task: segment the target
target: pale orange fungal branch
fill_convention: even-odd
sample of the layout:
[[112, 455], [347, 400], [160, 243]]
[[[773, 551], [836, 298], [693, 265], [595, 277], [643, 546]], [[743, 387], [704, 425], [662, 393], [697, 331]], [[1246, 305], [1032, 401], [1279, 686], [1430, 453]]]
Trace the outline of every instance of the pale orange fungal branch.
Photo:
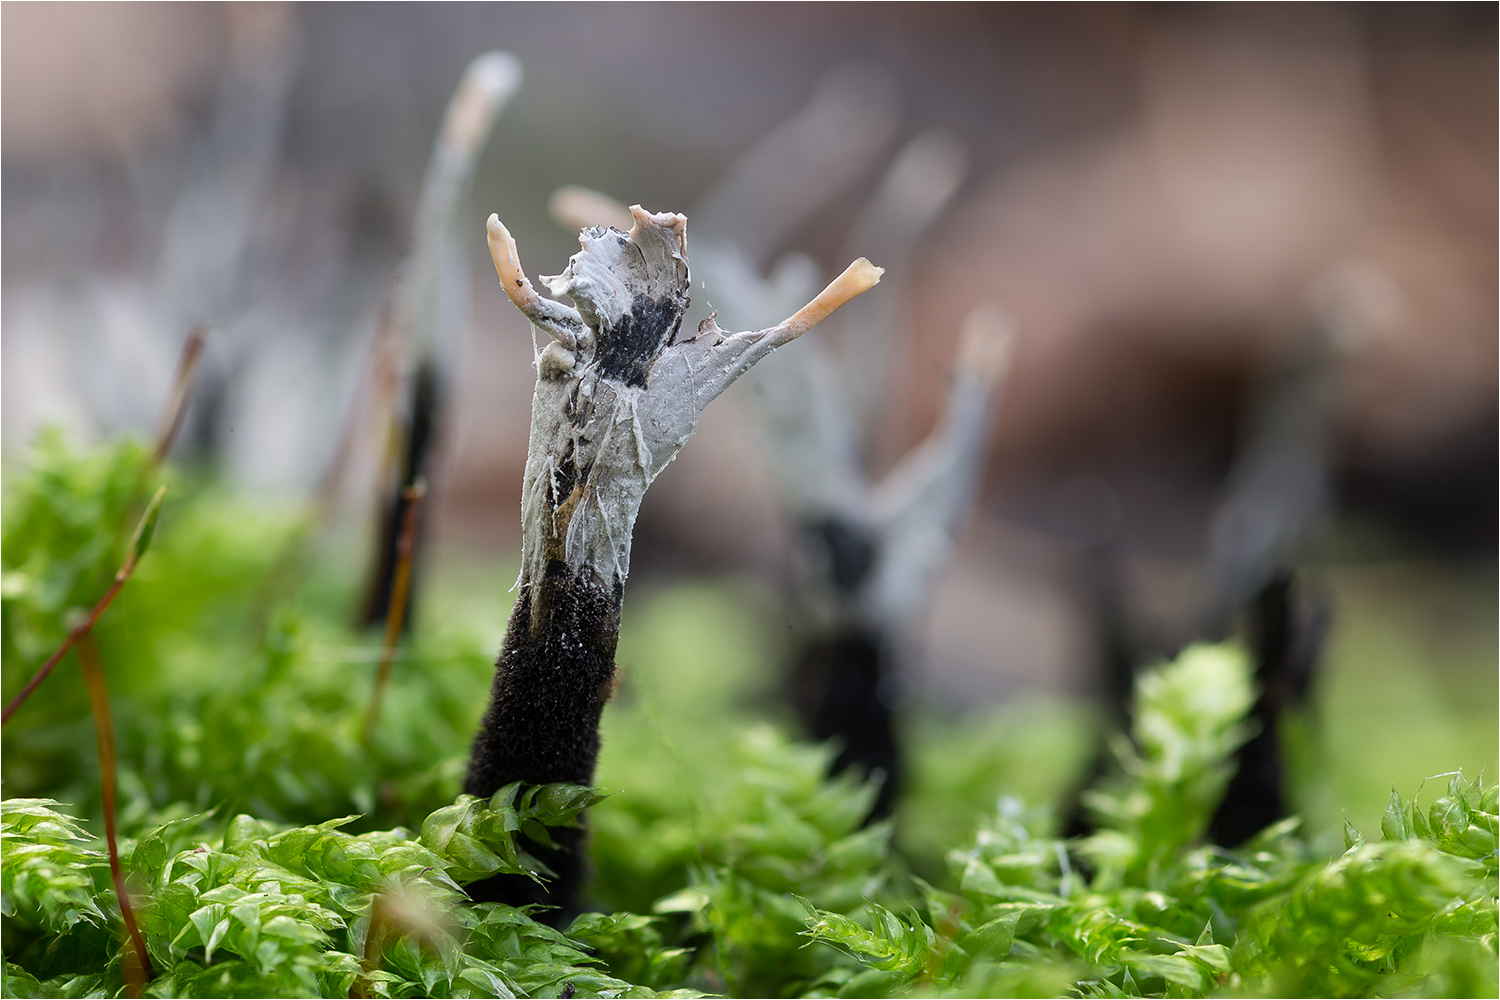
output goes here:
[[548, 208], [553, 219], [563, 226], [576, 230], [597, 226], [608, 226], [627, 233], [633, 224], [633, 217], [629, 208], [607, 195], [595, 190], [577, 185], [567, 185], [556, 190], [549, 199]]
[[[487, 221], [487, 239], [493, 263], [500, 281], [509, 299], [537, 328], [555, 339], [570, 352], [579, 346], [580, 338], [589, 334], [580, 314], [573, 308], [542, 297], [535, 289], [522, 268], [514, 239], [496, 215], [492, 214]], [[554, 279], [543, 278], [544, 283]]]
[[806, 305], [774, 329], [780, 340], [790, 341], [800, 336], [845, 304], [878, 284], [884, 272], [883, 268], [874, 265], [862, 257], [853, 262]]
[[540, 304], [540, 297], [533, 288], [522, 267], [514, 239], [496, 214], [491, 214], [487, 221], [487, 238], [491, 257], [501, 284], [509, 298], [517, 308], [529, 316], [537, 310]]

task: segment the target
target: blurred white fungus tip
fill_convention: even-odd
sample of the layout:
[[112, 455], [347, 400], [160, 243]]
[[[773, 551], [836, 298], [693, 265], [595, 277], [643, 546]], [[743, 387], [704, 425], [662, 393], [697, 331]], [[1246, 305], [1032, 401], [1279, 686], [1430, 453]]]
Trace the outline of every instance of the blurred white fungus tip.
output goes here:
[[524, 77], [524, 73], [520, 60], [510, 53], [499, 49], [479, 55], [470, 63], [465, 75], [465, 82], [492, 94], [507, 96], [518, 88]]
[[913, 213], [925, 217], [934, 214], [952, 195], [962, 182], [969, 168], [969, 154], [965, 145], [957, 138], [944, 132], [933, 130], [918, 135], [899, 152], [889, 169], [884, 185], [888, 208]]
[[1366, 259], [1347, 259], [1325, 270], [1312, 282], [1309, 292], [1312, 310], [1338, 349], [1348, 354], [1356, 354], [1380, 341], [1402, 324], [1407, 310], [1407, 303], [1400, 289], [1381, 265]]
[[996, 381], [1007, 372], [1013, 359], [1017, 337], [1015, 317], [995, 303], [987, 302], [977, 306], [968, 313], [962, 324], [957, 354], [958, 367], [962, 371], [972, 371], [987, 381]]
[[584, 229], [598, 226], [628, 232], [634, 221], [629, 209], [620, 202], [601, 192], [581, 185], [566, 185], [553, 192], [548, 201], [549, 214], [562, 227], [572, 229]]
[[508, 52], [492, 51], [476, 58], [469, 65], [448, 107], [441, 133], [441, 144], [453, 148], [470, 150], [482, 143], [500, 109], [519, 86], [523, 75], [520, 61]]

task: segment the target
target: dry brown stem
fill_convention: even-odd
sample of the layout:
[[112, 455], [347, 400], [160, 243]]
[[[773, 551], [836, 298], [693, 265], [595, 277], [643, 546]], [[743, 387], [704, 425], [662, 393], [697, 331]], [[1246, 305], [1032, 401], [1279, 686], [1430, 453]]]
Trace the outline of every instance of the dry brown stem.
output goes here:
[[208, 324], [200, 322], [193, 327], [185, 341], [167, 400], [158, 421], [153, 438], [154, 444], [151, 463], [146, 474], [155, 471], [167, 457], [179, 433], [184, 420], [194, 381], [209, 329]]
[[364, 741], [369, 744], [373, 739], [404, 625], [411, 575], [417, 523], [417, 512], [426, 490], [425, 481], [419, 479], [416, 483], [403, 489], [402, 497], [407, 504], [402, 521], [398, 543], [397, 562], [393, 577], [382, 654], [364, 728]]
[[128, 994], [133, 997], [143, 996], [144, 984], [152, 978], [152, 969], [148, 953], [136, 920], [120, 862], [116, 828], [116, 786], [117, 762], [106, 677], [97, 647], [91, 635], [83, 634], [77, 640], [77, 651], [83, 678], [90, 701], [95, 728], [101, 780], [105, 834], [110, 870], [122, 917], [135, 954], [136, 962], [125, 961]]

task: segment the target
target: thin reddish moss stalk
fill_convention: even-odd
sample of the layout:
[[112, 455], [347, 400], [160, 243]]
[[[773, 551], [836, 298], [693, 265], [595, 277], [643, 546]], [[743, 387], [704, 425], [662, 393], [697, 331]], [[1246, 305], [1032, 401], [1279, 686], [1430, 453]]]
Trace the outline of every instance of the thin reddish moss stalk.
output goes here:
[[109, 589], [81, 623], [71, 629], [60, 646], [15, 697], [8, 702], [0, 716], [0, 725], [6, 724], [20, 707], [47, 678], [56, 665], [76, 643], [88, 634], [128, 581], [149, 544], [161, 503], [167, 488], [163, 485], [157, 491], [140, 520], [127, 548], [126, 556]]
[[155, 445], [148, 474], [160, 466], [170, 452], [183, 424], [196, 374], [209, 329], [207, 323], [197, 323], [190, 332], [184, 344], [168, 398], [158, 422], [154, 436]]
[[107, 684], [98, 649], [91, 635], [83, 634], [77, 640], [77, 652], [94, 719], [101, 780], [105, 833], [110, 869], [122, 917], [135, 953], [138, 965], [126, 961], [126, 977], [130, 995], [142, 996], [144, 984], [152, 978], [150, 959], [135, 917], [120, 863], [116, 829], [116, 785], [117, 763]]
[[388, 686], [393, 664], [404, 626], [414, 552], [418, 510], [426, 490], [425, 480], [420, 480], [402, 490], [402, 498], [406, 503], [398, 544], [397, 561], [391, 587], [383, 648], [364, 728], [364, 739], [367, 744], [372, 741], [382, 708], [385, 693]]
[[442, 954], [444, 940], [450, 940], [455, 930], [447, 920], [445, 911], [428, 905], [422, 896], [402, 891], [386, 891], [377, 895], [371, 905], [369, 923], [365, 935], [359, 975], [355, 977], [350, 989], [351, 999], [376, 995], [369, 976], [383, 965], [387, 946], [393, 939], [408, 938], [422, 950], [432, 954]]

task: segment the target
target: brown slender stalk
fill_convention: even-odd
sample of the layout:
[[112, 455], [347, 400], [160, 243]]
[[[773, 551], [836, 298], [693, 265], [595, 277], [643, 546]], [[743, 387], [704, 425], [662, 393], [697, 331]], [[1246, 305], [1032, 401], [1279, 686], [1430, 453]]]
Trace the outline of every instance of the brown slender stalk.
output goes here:
[[369, 923], [366, 931], [361, 964], [361, 975], [355, 977], [350, 990], [351, 999], [375, 995], [367, 986], [368, 976], [382, 966], [387, 945], [393, 940], [406, 937], [426, 951], [441, 954], [453, 945], [455, 929], [447, 917], [446, 910], [414, 887], [408, 886], [400, 890], [382, 892], [374, 897], [371, 904]]
[[193, 327], [184, 344], [168, 398], [158, 421], [153, 438], [154, 445], [150, 470], [159, 467], [169, 453], [179, 433], [184, 420], [190, 395], [209, 329], [208, 324], [200, 322]]
[[0, 717], [0, 725], [6, 724], [19, 708], [50, 674], [53, 668], [81, 637], [86, 634], [122, 588], [124, 581], [117, 575], [115, 581], [85, 620], [69, 632], [60, 646], [16, 696], [6, 705]]
[[149, 460], [140, 468], [134, 493], [129, 504], [122, 510], [116, 533], [122, 537], [132, 515], [139, 509], [139, 500], [169, 454], [182, 427], [199, 363], [209, 330], [208, 324], [200, 322], [191, 329], [184, 343], [170, 389], [154, 430], [152, 452]]
[[366, 991], [363, 979], [380, 966], [382, 962], [385, 942], [393, 929], [393, 924], [397, 923], [392, 912], [389, 895], [382, 894], [374, 898], [371, 907], [370, 921], [366, 933], [361, 964], [362, 976], [356, 977], [351, 985], [350, 996], [354, 1000], [375, 995]]
[[0, 725], [6, 724], [19, 708], [50, 674], [54, 667], [73, 646], [91, 630], [116, 597], [133, 573], [141, 557], [149, 546], [161, 503], [168, 487], [162, 486], [157, 490], [138, 523], [127, 548], [126, 556], [110, 587], [81, 623], [72, 628], [60, 646], [15, 697], [8, 702], [0, 716]]
[[383, 648], [373, 692], [364, 727], [364, 739], [367, 744], [371, 742], [380, 715], [394, 660], [403, 629], [412, 568], [418, 510], [426, 489], [425, 481], [419, 478], [414, 484], [403, 489], [402, 498], [406, 503], [398, 542], [397, 561], [391, 587]]
[[79, 635], [76, 646], [83, 677], [90, 700], [95, 726], [102, 790], [105, 833], [111, 873], [122, 917], [134, 949], [136, 964], [126, 960], [125, 973], [130, 996], [142, 997], [144, 984], [152, 978], [150, 959], [135, 917], [120, 863], [116, 829], [116, 753], [106, 679], [98, 649], [91, 635]]
[[370, 920], [366, 933], [361, 964], [361, 975], [354, 978], [349, 993], [351, 1000], [361, 1000], [374, 994], [366, 990], [364, 980], [380, 965], [383, 951], [383, 945], [389, 920], [387, 914], [386, 897], [382, 895], [376, 897], [372, 903]]
[[[342, 501], [350, 470], [361, 446], [373, 436], [372, 428], [389, 427], [401, 365], [401, 336], [399, 314], [389, 296], [383, 305], [369, 364], [369, 374], [362, 384], [359, 397], [352, 403], [334, 453], [320, 479], [311, 504], [310, 519], [314, 528], [321, 529], [337, 511]], [[382, 441], [381, 448], [389, 452], [389, 443]]]

